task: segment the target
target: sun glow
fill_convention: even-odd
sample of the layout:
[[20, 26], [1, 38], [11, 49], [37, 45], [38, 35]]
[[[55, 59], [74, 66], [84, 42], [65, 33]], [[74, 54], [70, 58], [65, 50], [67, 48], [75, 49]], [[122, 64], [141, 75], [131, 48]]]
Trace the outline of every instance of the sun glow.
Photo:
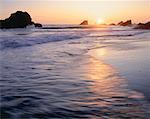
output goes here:
[[96, 24], [103, 24], [104, 22], [104, 20], [100, 18], [96, 20]]
[[0, 10], [0, 19], [4, 19], [9, 17], [10, 14], [16, 12], [17, 10], [21, 10], [26, 11], [30, 14], [34, 22], [35, 21], [44, 24], [80, 24], [81, 21], [86, 19], [88, 20], [90, 24], [98, 25], [99, 24], [105, 24], [117, 23], [121, 21], [125, 21], [129, 19], [132, 19], [135, 23], [144, 22], [150, 21], [149, 20], [148, 12], [150, 8], [149, 5], [149, 0], [93, 0], [43, 0], [28, 0], [29, 2], [26, 0], [0, 0], [0, 7], [5, 10]]

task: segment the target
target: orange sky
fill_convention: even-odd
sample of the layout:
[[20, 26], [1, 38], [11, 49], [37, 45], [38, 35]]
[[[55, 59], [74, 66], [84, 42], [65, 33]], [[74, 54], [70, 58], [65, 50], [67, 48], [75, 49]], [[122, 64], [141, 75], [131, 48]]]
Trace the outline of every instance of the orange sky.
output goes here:
[[145, 22], [150, 20], [150, 13], [149, 15], [150, 7], [150, 1], [148, 0], [99, 0], [93, 1], [95, 0], [75, 0], [77, 1], [71, 0], [58, 0], [29, 0], [0, 0], [1, 8], [0, 14], [0, 18], [3, 19], [11, 15], [9, 14], [18, 10], [27, 11], [32, 17], [33, 21], [39, 22], [45, 24], [77, 24], [81, 22], [81, 21], [85, 19], [89, 20], [90, 23], [93, 24], [99, 19], [101, 19], [106, 23], [118, 22], [122, 20], [126, 20], [131, 19], [136, 23], [141, 22]]

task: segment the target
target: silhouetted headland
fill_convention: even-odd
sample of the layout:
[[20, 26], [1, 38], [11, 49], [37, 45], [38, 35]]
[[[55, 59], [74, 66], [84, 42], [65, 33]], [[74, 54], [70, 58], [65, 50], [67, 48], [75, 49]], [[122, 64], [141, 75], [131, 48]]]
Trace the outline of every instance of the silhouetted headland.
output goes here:
[[88, 25], [88, 20], [84, 20], [84, 21], [79, 24], [81, 25]]
[[12, 13], [9, 18], [7, 18], [4, 20], [0, 20], [0, 28], [7, 28], [5, 29], [14, 28], [24, 28], [28, 26], [29, 25], [34, 25], [36, 27], [42, 27], [42, 25], [38, 23], [35, 23], [33, 22], [31, 17], [27, 12], [17, 11], [16, 13]]

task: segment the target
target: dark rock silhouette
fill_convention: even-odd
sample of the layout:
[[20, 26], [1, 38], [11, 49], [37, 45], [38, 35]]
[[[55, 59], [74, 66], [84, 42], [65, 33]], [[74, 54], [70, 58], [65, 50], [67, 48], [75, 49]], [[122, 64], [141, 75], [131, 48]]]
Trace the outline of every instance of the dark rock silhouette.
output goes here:
[[10, 14], [12, 15], [8, 18], [4, 20], [0, 20], [0, 28], [24, 28], [28, 25], [32, 25], [33, 24], [32, 20], [30, 16], [27, 12], [17, 11], [16, 13]]
[[42, 24], [38, 23], [34, 23], [34, 26], [37, 27], [42, 27]]
[[31, 17], [27, 12], [17, 11], [16, 13], [12, 13], [9, 18], [7, 18], [4, 20], [0, 20], [0, 28], [4, 29], [3, 28], [9, 29], [7, 28], [24, 28], [28, 26], [29, 25], [34, 25], [36, 27], [42, 27], [42, 25], [38, 23], [35, 23], [33, 22]]
[[117, 24], [117, 25], [121, 25], [125, 22], [122, 21]]
[[144, 23], [140, 23], [137, 25], [144, 25]]
[[114, 23], [110, 23], [112, 24], [108, 24], [111, 25], [116, 25]]
[[143, 24], [145, 23], [140, 23], [134, 28], [137, 29], [150, 29], [150, 22], [146, 22], [148, 23]]
[[123, 26], [131, 26], [132, 25], [132, 21], [130, 20], [128, 20], [125, 22], [122, 21], [118, 23], [118, 25]]
[[86, 20], [85, 20], [79, 25], [88, 25], [88, 21]]
[[128, 26], [132, 25], [132, 21], [130, 20], [129, 20], [125, 22], [121, 25], [124, 26]]

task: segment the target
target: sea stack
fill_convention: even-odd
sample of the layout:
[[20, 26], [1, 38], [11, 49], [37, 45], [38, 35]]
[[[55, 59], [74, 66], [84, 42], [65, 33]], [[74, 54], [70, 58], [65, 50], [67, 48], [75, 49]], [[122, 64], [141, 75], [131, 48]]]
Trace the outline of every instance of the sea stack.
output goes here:
[[38, 23], [34, 23], [34, 26], [37, 27], [42, 27], [42, 24]]
[[84, 21], [79, 24], [81, 25], [88, 25], [88, 21], [86, 20], [84, 20]]
[[140, 23], [134, 28], [137, 29], [150, 29], [150, 22], [146, 22], [148, 23]]
[[0, 20], [0, 27], [1, 29], [6, 28], [4, 29], [15, 28], [24, 28], [28, 26], [29, 25], [33, 25], [37, 27], [41, 27], [42, 25], [38, 23], [38, 24], [33, 22], [31, 17], [27, 12], [17, 11], [16, 13], [12, 13], [9, 18], [7, 18], [4, 20]]
[[117, 24], [112, 23], [110, 24], [109, 25], [115, 26]]
[[117, 25], [121, 25], [125, 22], [122, 21], [117, 24]]
[[125, 22], [122, 21], [118, 23], [118, 25], [123, 26], [131, 26], [132, 25], [132, 21], [130, 20], [128, 20]]

